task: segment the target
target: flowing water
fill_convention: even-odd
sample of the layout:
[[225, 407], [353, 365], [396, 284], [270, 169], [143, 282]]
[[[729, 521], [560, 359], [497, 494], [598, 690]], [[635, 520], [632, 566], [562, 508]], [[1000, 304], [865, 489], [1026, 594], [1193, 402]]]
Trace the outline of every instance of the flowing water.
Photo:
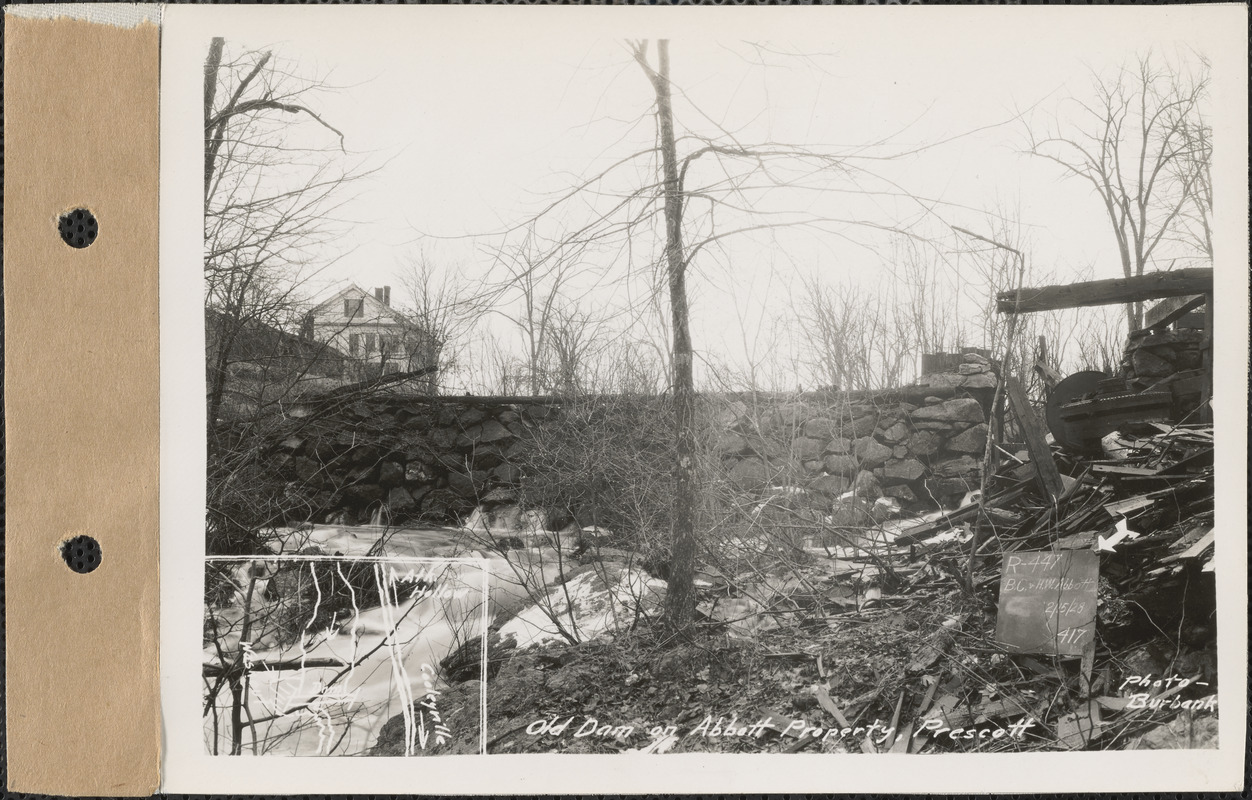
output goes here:
[[[539, 550], [487, 556], [466, 549], [463, 532], [451, 529], [388, 530], [379, 526], [323, 527], [285, 532], [273, 559], [214, 560], [209, 571], [227, 575], [234, 594], [229, 601], [206, 610], [205, 738], [208, 751], [221, 754], [356, 755], [368, 753], [387, 719], [403, 714], [410, 752], [423, 751], [450, 721], [437, 719], [440, 661], [467, 642], [481, 641], [485, 624], [498, 614], [510, 614], [527, 605], [535, 589], [547, 585], [557, 574], [557, 559], [543, 557]], [[219, 675], [231, 665], [248, 665], [235, 680]], [[414, 701], [427, 708], [413, 712]]]

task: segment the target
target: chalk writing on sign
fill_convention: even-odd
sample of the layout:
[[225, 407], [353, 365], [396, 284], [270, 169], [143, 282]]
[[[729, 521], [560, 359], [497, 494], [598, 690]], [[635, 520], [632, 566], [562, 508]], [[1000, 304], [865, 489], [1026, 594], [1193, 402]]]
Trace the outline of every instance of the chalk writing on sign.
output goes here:
[[1016, 652], [1079, 656], [1094, 637], [1098, 579], [1098, 555], [1088, 550], [1007, 553], [1003, 560], [996, 633], [997, 641]]

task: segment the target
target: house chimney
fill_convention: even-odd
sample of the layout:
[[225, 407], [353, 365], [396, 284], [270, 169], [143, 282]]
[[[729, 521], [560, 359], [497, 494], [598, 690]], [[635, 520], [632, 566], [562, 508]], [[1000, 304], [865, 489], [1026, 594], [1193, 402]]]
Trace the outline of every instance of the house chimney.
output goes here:
[[390, 306], [390, 286], [384, 286], [374, 288], [374, 294], [377, 301], [388, 307]]

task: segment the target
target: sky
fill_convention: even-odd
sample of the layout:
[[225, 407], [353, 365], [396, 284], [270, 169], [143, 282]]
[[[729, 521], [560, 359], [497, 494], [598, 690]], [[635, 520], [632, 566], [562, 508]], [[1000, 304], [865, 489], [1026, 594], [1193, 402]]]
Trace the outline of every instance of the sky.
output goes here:
[[[751, 209], [721, 224], [795, 212], [893, 225], [909, 219], [926, 235], [943, 237], [948, 270], [961, 271], [950, 252], [962, 246], [948, 224], [995, 236], [996, 213], [1009, 218], [1037, 273], [1060, 281], [1120, 274], [1116, 246], [1101, 204], [1086, 185], [1063, 177], [1055, 165], [1024, 153], [1027, 127], [1068, 121], [1067, 96], [1088, 97], [1093, 72], [1106, 73], [1148, 51], [1181, 62], [1203, 51], [1209, 30], [1182, 9], [1094, 15], [1087, 26], [1035, 9], [984, 9], [961, 18], [934, 12], [892, 15], [887, 9], [812, 9], [810, 15], [722, 16], [716, 25], [657, 24], [655, 16], [604, 13], [592, 16], [551, 13], [473, 15], [397, 9], [310, 9], [298, 16], [260, 9], [218, 18], [200, 37], [225, 36], [228, 48], [271, 49], [303, 74], [322, 77], [334, 88], [316, 96], [317, 112], [342, 132], [349, 157], [378, 170], [354, 189], [341, 214], [351, 221], [317, 280], [325, 293], [349, 280], [364, 286], [396, 285], [405, 260], [422, 253], [439, 268], [479, 277], [492, 265], [481, 236], [514, 227], [585, 176], [655, 142], [651, 88], [622, 40], [629, 35], [670, 35], [678, 130], [710, 136], [728, 130], [741, 142], [787, 142], [861, 156], [909, 153], [892, 160], [857, 162], [875, 175], [857, 184], [896, 188], [927, 199], [928, 215], [916, 201], [848, 195], [846, 182], [821, 179], [807, 189], [752, 194]], [[691, 286], [696, 343], [736, 357], [756, 326], [794, 304], [796, 287], [805, 276], [877, 287], [890, 277], [892, 239], [869, 227], [842, 224], [727, 239], [696, 261]], [[590, 301], [610, 306], [623, 287], [587, 284]], [[296, 136], [325, 137], [326, 132], [306, 122]], [[649, 178], [638, 168], [615, 187]], [[714, 167], [706, 158], [692, 172]]]

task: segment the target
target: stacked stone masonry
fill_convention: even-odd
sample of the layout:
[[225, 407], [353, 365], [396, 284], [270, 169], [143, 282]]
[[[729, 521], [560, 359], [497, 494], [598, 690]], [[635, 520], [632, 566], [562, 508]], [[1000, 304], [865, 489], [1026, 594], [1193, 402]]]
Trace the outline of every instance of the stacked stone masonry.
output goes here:
[[832, 499], [848, 493], [870, 500], [883, 496], [894, 497], [907, 506], [926, 506], [944, 502], [977, 488], [988, 431], [986, 401], [968, 395], [943, 399], [931, 395], [915, 403], [902, 400], [825, 404], [814, 402], [794, 402], [752, 412], [746, 402], [732, 402], [723, 416], [726, 425], [713, 446], [731, 482], [744, 492], [767, 492], [770, 487], [797, 486], [816, 496]]
[[[848, 492], [870, 500], [883, 496], [896, 498], [904, 507], [922, 508], [950, 502], [978, 486], [995, 381], [986, 364], [971, 356], [966, 371], [927, 376], [918, 385], [872, 397], [839, 395], [801, 398], [704, 396], [700, 402], [711, 463], [721, 467], [713, 479], [727, 481], [742, 493], [765, 496], [778, 487], [799, 487], [821, 507]], [[506, 502], [514, 498], [522, 478], [519, 465], [535, 426], [560, 426], [563, 413], [559, 402], [498, 402], [483, 398], [394, 395], [359, 401], [328, 414], [311, 407], [300, 412], [317, 419], [275, 445], [272, 465], [296, 499], [287, 521], [361, 524], [376, 520], [399, 524], [418, 520], [455, 523], [482, 502]]]

